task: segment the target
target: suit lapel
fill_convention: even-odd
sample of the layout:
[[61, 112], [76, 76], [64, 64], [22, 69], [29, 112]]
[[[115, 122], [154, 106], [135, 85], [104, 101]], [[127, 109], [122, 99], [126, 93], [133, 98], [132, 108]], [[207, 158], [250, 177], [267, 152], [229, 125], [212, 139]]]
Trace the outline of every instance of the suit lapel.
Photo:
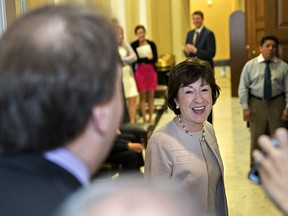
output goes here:
[[[212, 151], [217, 159], [219, 165], [221, 169], [222, 174], [223, 176], [223, 169], [224, 169], [221, 156], [220, 154], [219, 147], [217, 143], [217, 140], [213, 138], [215, 137], [213, 136], [211, 136], [210, 133], [206, 133], [208, 135], [205, 138], [206, 141], [209, 147]], [[205, 133], [206, 131], [208, 132], [208, 130], [205, 124], [204, 123]]]

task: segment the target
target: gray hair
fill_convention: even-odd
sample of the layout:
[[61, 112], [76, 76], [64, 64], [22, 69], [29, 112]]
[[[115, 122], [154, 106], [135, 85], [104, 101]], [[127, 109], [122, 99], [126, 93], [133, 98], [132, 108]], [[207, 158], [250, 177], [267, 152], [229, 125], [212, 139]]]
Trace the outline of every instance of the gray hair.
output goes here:
[[179, 186], [163, 183], [163, 181], [150, 181], [129, 176], [118, 180], [101, 182], [95, 182], [90, 186], [79, 191], [69, 198], [59, 210], [55, 216], [95, 216], [93, 215], [102, 216], [140, 216], [144, 215], [155, 216], [173, 216], [177, 215], [186, 216], [191, 216], [195, 211], [195, 207], [193, 204], [193, 200], [183, 188]]

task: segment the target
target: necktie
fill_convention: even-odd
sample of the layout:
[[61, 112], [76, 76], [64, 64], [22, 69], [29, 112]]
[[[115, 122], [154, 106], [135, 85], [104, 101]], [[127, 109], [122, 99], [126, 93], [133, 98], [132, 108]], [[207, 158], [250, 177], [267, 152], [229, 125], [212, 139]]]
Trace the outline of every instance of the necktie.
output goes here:
[[264, 98], [263, 96], [264, 100], [265, 100], [269, 101], [272, 97], [272, 93], [271, 78], [271, 71], [269, 65], [271, 62], [269, 60], [265, 60], [266, 68], [265, 66], [264, 79]]
[[199, 37], [199, 32], [196, 31], [193, 39], [193, 44], [195, 45]]

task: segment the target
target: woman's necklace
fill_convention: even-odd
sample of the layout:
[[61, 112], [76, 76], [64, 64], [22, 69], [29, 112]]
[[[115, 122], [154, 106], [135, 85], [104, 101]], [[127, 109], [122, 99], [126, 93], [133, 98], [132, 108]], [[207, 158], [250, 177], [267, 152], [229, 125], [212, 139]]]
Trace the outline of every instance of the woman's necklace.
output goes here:
[[[179, 122], [182, 127], [186, 133], [190, 136], [192, 136], [194, 135], [190, 132], [189, 131], [185, 126], [183, 123], [181, 118], [179, 114], [178, 116], [177, 114]], [[204, 125], [203, 123], [202, 131], [202, 135], [201, 139], [200, 144], [203, 144], [205, 141], [205, 134]]]

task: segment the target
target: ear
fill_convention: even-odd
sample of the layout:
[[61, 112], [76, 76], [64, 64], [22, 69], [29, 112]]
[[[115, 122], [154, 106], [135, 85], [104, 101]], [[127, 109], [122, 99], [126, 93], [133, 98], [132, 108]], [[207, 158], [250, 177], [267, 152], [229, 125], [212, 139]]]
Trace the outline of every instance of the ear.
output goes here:
[[104, 105], [98, 105], [94, 107], [93, 106], [92, 113], [92, 124], [93, 124], [96, 131], [102, 135], [106, 133], [110, 128], [109, 127], [109, 121], [111, 117], [111, 115], [109, 119], [109, 110], [106, 104], [102, 104]]

